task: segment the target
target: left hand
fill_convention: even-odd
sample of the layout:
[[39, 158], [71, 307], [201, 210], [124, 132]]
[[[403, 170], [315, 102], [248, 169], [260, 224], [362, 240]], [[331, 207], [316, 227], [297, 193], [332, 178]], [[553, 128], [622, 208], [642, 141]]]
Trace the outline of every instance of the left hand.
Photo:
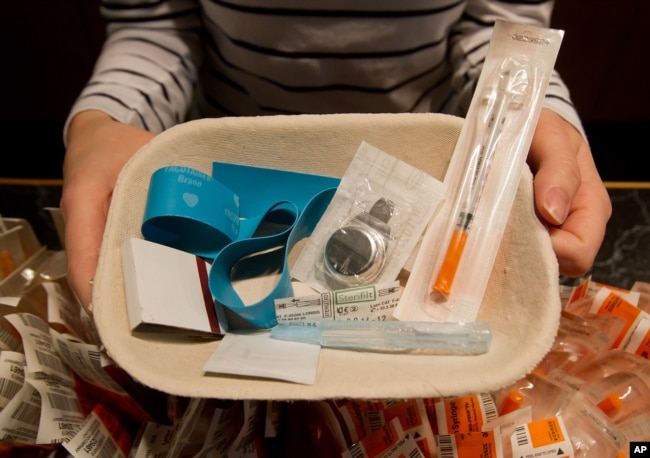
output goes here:
[[591, 268], [604, 238], [607, 223], [612, 213], [610, 198], [597, 170], [590, 147], [577, 129], [554, 111], [544, 108], [541, 113], [528, 156], [528, 162], [534, 175], [535, 204], [538, 212], [548, 226], [552, 245], [558, 260], [560, 274], [570, 277], [579, 277], [586, 274]]

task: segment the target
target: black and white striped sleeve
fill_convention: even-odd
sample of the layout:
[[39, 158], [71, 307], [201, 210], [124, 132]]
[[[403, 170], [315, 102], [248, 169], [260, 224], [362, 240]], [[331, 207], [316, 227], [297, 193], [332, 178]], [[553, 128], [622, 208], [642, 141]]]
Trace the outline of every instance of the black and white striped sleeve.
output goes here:
[[185, 120], [191, 104], [202, 54], [200, 11], [196, 0], [102, 0], [101, 10], [107, 21], [107, 38], [90, 79], [71, 109], [68, 120], [78, 112], [89, 109], [96, 109], [106, 112], [116, 120], [157, 133]]

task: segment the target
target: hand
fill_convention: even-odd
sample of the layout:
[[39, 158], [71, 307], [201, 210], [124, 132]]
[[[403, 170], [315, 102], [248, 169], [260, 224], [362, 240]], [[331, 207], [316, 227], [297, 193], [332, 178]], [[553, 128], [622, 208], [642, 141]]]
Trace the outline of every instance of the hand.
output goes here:
[[599, 175], [589, 146], [581, 134], [573, 126], [552, 110], [543, 108], [531, 145], [528, 160], [534, 175], [535, 204], [540, 215], [548, 225], [552, 245], [558, 260], [560, 274], [570, 277], [578, 277], [587, 273], [591, 268], [604, 238], [606, 225], [611, 215], [612, 209], [608, 193]]
[[68, 280], [82, 306], [90, 313], [92, 287], [91, 283], [94, 276], [113, 189], [121, 169], [134, 153], [152, 138], [154, 134], [116, 121], [101, 111], [89, 110], [77, 114], [70, 123], [68, 134], [68, 145], [63, 166], [64, 182], [60, 207], [65, 223], [65, 245], [68, 267]]

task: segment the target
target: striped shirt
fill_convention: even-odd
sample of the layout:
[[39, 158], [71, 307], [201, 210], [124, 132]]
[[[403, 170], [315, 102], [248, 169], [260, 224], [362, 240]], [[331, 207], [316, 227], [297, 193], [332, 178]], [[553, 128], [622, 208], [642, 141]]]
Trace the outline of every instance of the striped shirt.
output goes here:
[[[102, 110], [118, 120], [157, 133], [186, 120], [197, 117], [241, 116], [312, 113], [365, 113], [438, 112], [464, 116], [468, 107], [484, 61], [495, 20], [500, 19], [549, 27], [554, 0], [147, 0], [102, 0], [101, 9], [107, 20], [107, 39], [90, 80], [71, 109], [70, 117], [85, 108]], [[569, 91], [555, 72], [551, 78], [545, 103], [581, 130], [580, 120], [570, 100]]]

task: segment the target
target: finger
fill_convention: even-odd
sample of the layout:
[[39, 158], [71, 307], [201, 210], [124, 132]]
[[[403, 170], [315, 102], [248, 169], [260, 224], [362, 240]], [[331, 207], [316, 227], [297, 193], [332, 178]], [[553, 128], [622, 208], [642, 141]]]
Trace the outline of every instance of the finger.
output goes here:
[[572, 208], [565, 222], [560, 226], [549, 228], [552, 244], [559, 263], [560, 273], [570, 277], [578, 277], [584, 275], [591, 268], [604, 239], [607, 222], [611, 216], [612, 207], [610, 199], [597, 171], [590, 153], [586, 147], [579, 154], [577, 158], [581, 167], [583, 179], [582, 183], [572, 202]]
[[91, 313], [92, 291], [92, 280], [95, 275], [107, 212], [108, 205], [104, 197], [93, 194], [76, 192], [74, 199], [67, 204], [66, 211], [65, 239], [68, 269], [68, 280], [80, 303], [87, 311]]
[[535, 202], [539, 213], [546, 222], [552, 225], [559, 225], [564, 223], [569, 214], [573, 198], [578, 191], [582, 180], [581, 171], [576, 156], [582, 139], [576, 130], [574, 137], [572, 132], [567, 133], [565, 122], [554, 113], [544, 110], [540, 116], [540, 120], [531, 144], [529, 162], [535, 173], [534, 187], [535, 191]]

